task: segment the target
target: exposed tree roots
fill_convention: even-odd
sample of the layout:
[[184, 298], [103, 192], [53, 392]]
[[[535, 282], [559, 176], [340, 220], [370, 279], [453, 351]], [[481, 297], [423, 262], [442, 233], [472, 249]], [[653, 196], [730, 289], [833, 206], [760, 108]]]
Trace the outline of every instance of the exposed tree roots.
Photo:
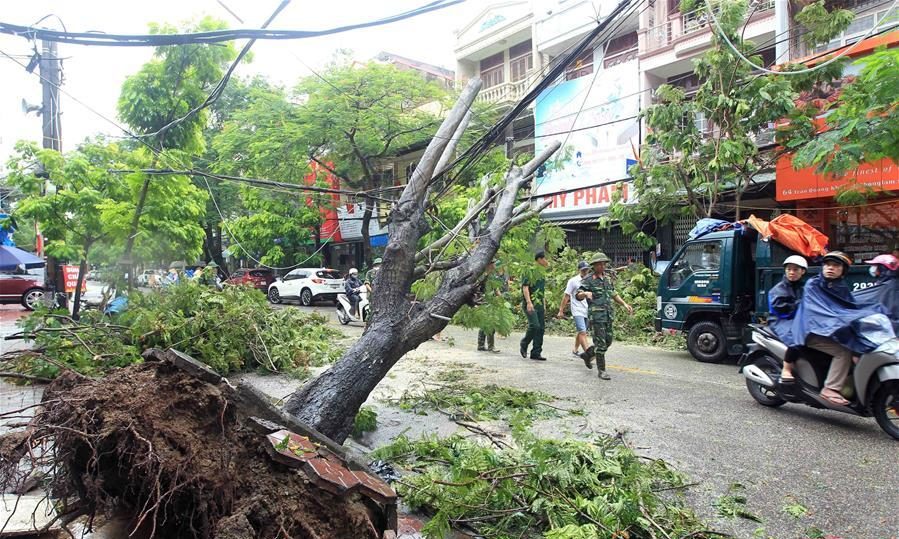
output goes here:
[[128, 515], [136, 537], [252, 539], [256, 538], [380, 538], [385, 525], [376, 505], [356, 495], [341, 497], [315, 487], [301, 471], [274, 462], [265, 450], [266, 437], [252, 428], [248, 415], [230, 401], [222, 388], [194, 378], [165, 362], [138, 365], [117, 371], [98, 381], [63, 375], [47, 389], [42, 407], [25, 435], [20, 432], [0, 438], [0, 478], [4, 491], [13, 492], [32, 467], [46, 472], [48, 493], [56, 500], [66, 500], [60, 507], [60, 514]]

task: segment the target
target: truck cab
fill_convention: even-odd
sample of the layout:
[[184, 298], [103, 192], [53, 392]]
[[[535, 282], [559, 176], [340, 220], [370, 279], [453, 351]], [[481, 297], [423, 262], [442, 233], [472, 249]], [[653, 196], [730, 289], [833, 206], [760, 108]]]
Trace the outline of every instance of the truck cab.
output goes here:
[[[768, 310], [767, 291], [783, 278], [783, 260], [796, 253], [774, 241], [759, 241], [758, 233], [750, 227], [732, 230], [713, 232], [686, 242], [661, 274], [657, 296], [656, 331], [683, 332], [686, 336], [688, 351], [700, 362], [720, 362], [729, 356], [742, 354], [744, 345], [744, 333], [749, 323], [765, 322]], [[853, 292], [873, 285], [873, 279], [868, 274], [866, 265], [851, 267], [847, 277]], [[806, 279], [818, 273], [821, 266], [812, 266], [811, 261]]]

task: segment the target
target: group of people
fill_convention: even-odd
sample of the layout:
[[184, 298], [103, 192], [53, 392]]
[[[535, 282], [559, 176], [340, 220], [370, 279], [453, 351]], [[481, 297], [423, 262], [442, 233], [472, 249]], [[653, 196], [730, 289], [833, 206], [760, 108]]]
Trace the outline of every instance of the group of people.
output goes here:
[[841, 393], [852, 365], [863, 354], [872, 350], [872, 343], [854, 330], [851, 323], [872, 314], [883, 314], [890, 318], [894, 333], [898, 328], [899, 322], [899, 258], [893, 254], [882, 254], [868, 261], [870, 274], [876, 280], [873, 286], [854, 295], [845, 279], [853, 260], [841, 251], [830, 251], [822, 257], [821, 273], [803, 284], [802, 280], [808, 270], [807, 259], [798, 255], [790, 256], [784, 262], [785, 275], [782, 281], [768, 292], [769, 326], [788, 347], [780, 379], [781, 384], [795, 383], [793, 368], [803, 346], [814, 349], [833, 357], [828, 374], [820, 393], [821, 397], [836, 405], [850, 404]]
[[[632, 315], [633, 309], [615, 290], [611, 276], [607, 272], [607, 265], [611, 260], [601, 251], [591, 259], [589, 264], [585, 261], [580, 261], [577, 267], [578, 273], [568, 281], [557, 317], [563, 317], [566, 305], [570, 307], [576, 330], [575, 345], [573, 354], [581, 358], [587, 368], [592, 369], [595, 361], [598, 377], [603, 380], [611, 380], [606, 368], [606, 353], [613, 341], [613, 304], [617, 303]], [[545, 280], [541, 277], [532, 280], [525, 278], [522, 282], [523, 307], [527, 315], [528, 323], [527, 331], [520, 343], [521, 357], [539, 361], [547, 360], [542, 353], [545, 328]], [[536, 263], [545, 268], [549, 264], [543, 251], [535, 255]], [[588, 327], [592, 332], [592, 345], [588, 337]], [[584, 350], [579, 354], [578, 349]]]

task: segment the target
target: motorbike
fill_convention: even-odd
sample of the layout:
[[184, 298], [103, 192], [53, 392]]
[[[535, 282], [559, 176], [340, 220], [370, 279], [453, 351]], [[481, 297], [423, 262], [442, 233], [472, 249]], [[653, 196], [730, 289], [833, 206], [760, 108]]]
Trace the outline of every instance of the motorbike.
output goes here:
[[358, 305], [359, 312], [361, 312], [361, 318], [356, 318], [351, 315], [352, 304], [345, 293], [338, 294], [336, 306], [338, 320], [342, 325], [346, 325], [353, 321], [358, 321], [367, 322], [370, 314], [370, 306], [367, 292], [360, 292], [360, 301]]
[[787, 403], [803, 404], [814, 408], [827, 409], [863, 417], [874, 417], [879, 426], [889, 435], [899, 441], [899, 340], [889, 331], [890, 338], [883, 340], [879, 347], [861, 356], [851, 372], [842, 395], [851, 402], [847, 405], [838, 405], [819, 396], [828, 372], [831, 357], [825, 353], [805, 347], [801, 348], [793, 368], [794, 382], [781, 384], [780, 376], [787, 347], [772, 330], [763, 325], [751, 324], [752, 340], [739, 363], [749, 394], [760, 404], [770, 407], [779, 407]]

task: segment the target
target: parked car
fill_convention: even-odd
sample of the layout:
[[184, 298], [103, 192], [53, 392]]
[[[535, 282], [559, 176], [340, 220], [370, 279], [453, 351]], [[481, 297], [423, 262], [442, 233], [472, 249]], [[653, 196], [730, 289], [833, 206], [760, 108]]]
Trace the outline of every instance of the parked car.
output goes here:
[[259, 268], [252, 269], [250, 268], [242, 268], [233, 272], [230, 278], [225, 281], [225, 284], [232, 285], [244, 285], [251, 286], [265, 293], [266, 293], [270, 285], [276, 280], [273, 271], [269, 269]]
[[159, 270], [145, 270], [136, 276], [136, 282], [138, 286], [144, 287], [149, 286], [150, 280], [151, 275], [159, 275]]
[[338, 270], [325, 268], [296, 268], [283, 277], [279, 278], [268, 287], [268, 298], [273, 303], [279, 303], [286, 299], [298, 299], [302, 305], [308, 306], [317, 300], [329, 300], [335, 303], [338, 294], [343, 292], [344, 284], [344, 278]]
[[24, 274], [0, 274], [0, 303], [5, 304], [20, 304], [29, 310], [33, 310], [43, 301], [44, 295], [43, 279], [34, 275]]

